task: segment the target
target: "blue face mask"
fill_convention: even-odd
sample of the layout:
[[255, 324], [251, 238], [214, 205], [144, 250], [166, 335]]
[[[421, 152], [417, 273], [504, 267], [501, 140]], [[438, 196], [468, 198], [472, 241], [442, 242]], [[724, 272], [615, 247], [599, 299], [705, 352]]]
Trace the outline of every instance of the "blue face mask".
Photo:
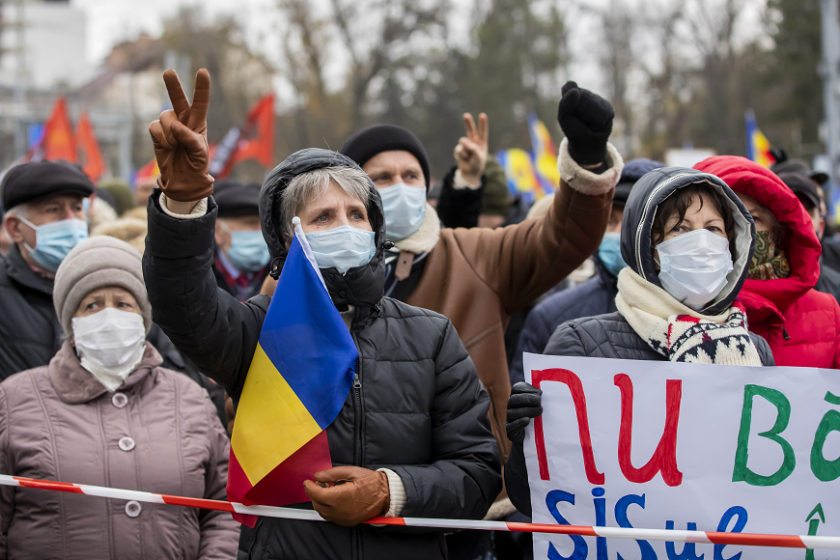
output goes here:
[[396, 241], [403, 239], [416, 232], [420, 227], [426, 215], [426, 193], [424, 188], [407, 186], [403, 182], [378, 190], [382, 201], [386, 225], [386, 236], [389, 240]]
[[88, 238], [88, 227], [85, 221], [77, 219], [67, 219], [36, 226], [24, 218], [20, 218], [24, 223], [36, 231], [36, 245], [34, 249], [24, 242], [25, 247], [29, 252], [34, 261], [46, 270], [56, 272], [60, 264], [71, 250], [81, 241]]
[[621, 254], [620, 241], [620, 233], [605, 233], [598, 251], [598, 256], [605, 267], [612, 275], [617, 276], [620, 271], [627, 265]]
[[306, 238], [310, 245], [320, 269], [335, 268], [342, 274], [353, 268], [362, 266], [370, 262], [376, 252], [374, 232], [358, 229], [351, 226], [341, 226], [330, 230], [305, 233]]
[[239, 269], [251, 272], [255, 272], [265, 267], [268, 263], [270, 259], [269, 250], [260, 230], [254, 230], [252, 231], [234, 231], [230, 232], [231, 238], [231, 247], [226, 251], [226, 255]]

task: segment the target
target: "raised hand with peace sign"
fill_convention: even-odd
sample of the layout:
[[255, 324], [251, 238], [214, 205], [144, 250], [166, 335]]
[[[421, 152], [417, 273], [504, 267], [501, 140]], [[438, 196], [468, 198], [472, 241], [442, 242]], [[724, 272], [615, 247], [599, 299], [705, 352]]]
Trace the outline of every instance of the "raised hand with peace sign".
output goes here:
[[463, 118], [467, 135], [461, 138], [454, 151], [454, 155], [463, 180], [475, 186], [479, 184], [485, 167], [488, 151], [488, 142], [489, 128], [487, 115], [483, 112], [479, 116], [479, 123], [477, 129], [471, 113], [464, 113]]
[[151, 124], [149, 130], [154, 146], [155, 155], [160, 171], [159, 185], [167, 198], [180, 202], [191, 202], [200, 200], [212, 194], [214, 179], [209, 173], [210, 162], [206, 120], [209, 103], [210, 87], [210, 76], [206, 69], [201, 68], [196, 75], [193, 102], [190, 104], [175, 71], [170, 69], [165, 71], [163, 76], [173, 109], [162, 112], [159, 119]]

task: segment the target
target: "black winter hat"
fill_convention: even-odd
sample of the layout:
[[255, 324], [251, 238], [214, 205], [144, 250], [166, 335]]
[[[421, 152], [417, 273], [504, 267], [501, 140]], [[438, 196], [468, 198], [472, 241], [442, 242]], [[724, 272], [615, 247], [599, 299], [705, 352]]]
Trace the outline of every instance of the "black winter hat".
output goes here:
[[223, 179], [215, 182], [213, 197], [218, 207], [218, 217], [259, 216], [259, 199], [261, 186], [257, 184], [242, 184], [235, 180]]
[[69, 194], [76, 194], [82, 197], [88, 197], [94, 194], [94, 186], [88, 177], [79, 169], [69, 164], [60, 162], [43, 161], [20, 164], [12, 168], [6, 173], [0, 186], [2, 193], [2, 207], [7, 211], [19, 205], [38, 201], [58, 195]]
[[820, 200], [816, 185], [813, 180], [807, 176], [800, 173], [792, 172], [782, 172], [777, 175], [796, 195], [803, 195], [811, 202], [814, 208], [820, 209]]
[[792, 159], [785, 159], [774, 164], [769, 169], [778, 175], [782, 173], [796, 173], [807, 176], [812, 180], [817, 182], [821, 186], [825, 184], [829, 178], [827, 173], [819, 171], [813, 171], [808, 163], [801, 159], [796, 158]]
[[430, 184], [430, 172], [427, 154], [421, 142], [411, 131], [396, 125], [381, 124], [368, 127], [357, 132], [347, 139], [340, 152], [353, 160], [361, 167], [374, 156], [384, 151], [397, 150], [404, 150], [415, 156], [420, 163], [424, 176], [427, 190]]
[[614, 202], [622, 205], [626, 204], [631, 191], [636, 182], [648, 172], [658, 168], [665, 167], [664, 163], [644, 158], [636, 158], [625, 163], [619, 182], [615, 187]]

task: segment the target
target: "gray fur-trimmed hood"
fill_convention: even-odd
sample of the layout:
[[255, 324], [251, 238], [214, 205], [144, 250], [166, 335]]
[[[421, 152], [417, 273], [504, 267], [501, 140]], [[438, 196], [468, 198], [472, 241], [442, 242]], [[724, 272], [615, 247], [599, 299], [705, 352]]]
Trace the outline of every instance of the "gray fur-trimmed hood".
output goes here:
[[[353, 160], [337, 152], [314, 148], [309, 148], [293, 153], [271, 171], [261, 187], [259, 205], [261, 228], [272, 258], [271, 274], [275, 279], [279, 276], [288, 253], [283, 225], [280, 221], [280, 204], [284, 190], [295, 177], [313, 170], [332, 167], [349, 167], [362, 170]], [[384, 257], [385, 250], [393, 244], [385, 238], [385, 221], [381, 199], [373, 183], [368, 179], [370, 197], [367, 206], [369, 220], [375, 234], [376, 254], [368, 264], [348, 270], [343, 276], [335, 268], [321, 270], [333, 301], [340, 309], [348, 305], [368, 307], [376, 305], [383, 295], [385, 270]]]
[[659, 205], [678, 190], [699, 183], [704, 183], [722, 192], [728, 201], [734, 216], [736, 239], [729, 245], [734, 248], [733, 261], [733, 270], [727, 277], [727, 283], [715, 299], [698, 312], [708, 315], [715, 315], [730, 307], [740, 291], [746, 278], [754, 249], [755, 237], [755, 226], [752, 218], [738, 197], [726, 183], [717, 176], [692, 169], [676, 167], [663, 167], [647, 173], [636, 183], [628, 199], [624, 212], [621, 235], [621, 253], [628, 266], [645, 280], [662, 288], [655, 266], [651, 238], [652, 225]]

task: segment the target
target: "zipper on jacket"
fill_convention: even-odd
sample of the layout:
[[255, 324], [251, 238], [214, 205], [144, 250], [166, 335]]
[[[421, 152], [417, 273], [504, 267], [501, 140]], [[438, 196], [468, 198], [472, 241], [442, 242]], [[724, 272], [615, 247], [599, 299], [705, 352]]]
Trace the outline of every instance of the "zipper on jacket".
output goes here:
[[[354, 401], [356, 412], [356, 441], [357, 445], [355, 459], [355, 463], [360, 466], [362, 462], [362, 424], [363, 420], [362, 401], [361, 391], [362, 387], [361, 380], [361, 355], [356, 361], [356, 369], [353, 381]], [[354, 342], [356, 342], [356, 338], [354, 334]], [[358, 352], [358, 343], [357, 350]]]
[[257, 535], [260, 528], [265, 518], [260, 517], [255, 525], [253, 534], [249, 548], [247, 552], [248, 559], [253, 559], [253, 549], [255, 545], [257, 539]]
[[[357, 447], [355, 453], [355, 463], [360, 466], [362, 465], [363, 456], [362, 441], [362, 428], [363, 416], [361, 388], [362, 390], [361, 378], [362, 368], [361, 353], [356, 334], [351, 332], [352, 337], [357, 350], [358, 356], [356, 362], [356, 369], [353, 381], [354, 402], [356, 413], [356, 434]], [[357, 526], [352, 528], [354, 545], [353, 557], [357, 559], [362, 559], [362, 536], [360, 528]]]
[[783, 325], [782, 330], [783, 337], [785, 341], [789, 341], [790, 339], [791, 338], [789, 334], [786, 330], [784, 326]]

